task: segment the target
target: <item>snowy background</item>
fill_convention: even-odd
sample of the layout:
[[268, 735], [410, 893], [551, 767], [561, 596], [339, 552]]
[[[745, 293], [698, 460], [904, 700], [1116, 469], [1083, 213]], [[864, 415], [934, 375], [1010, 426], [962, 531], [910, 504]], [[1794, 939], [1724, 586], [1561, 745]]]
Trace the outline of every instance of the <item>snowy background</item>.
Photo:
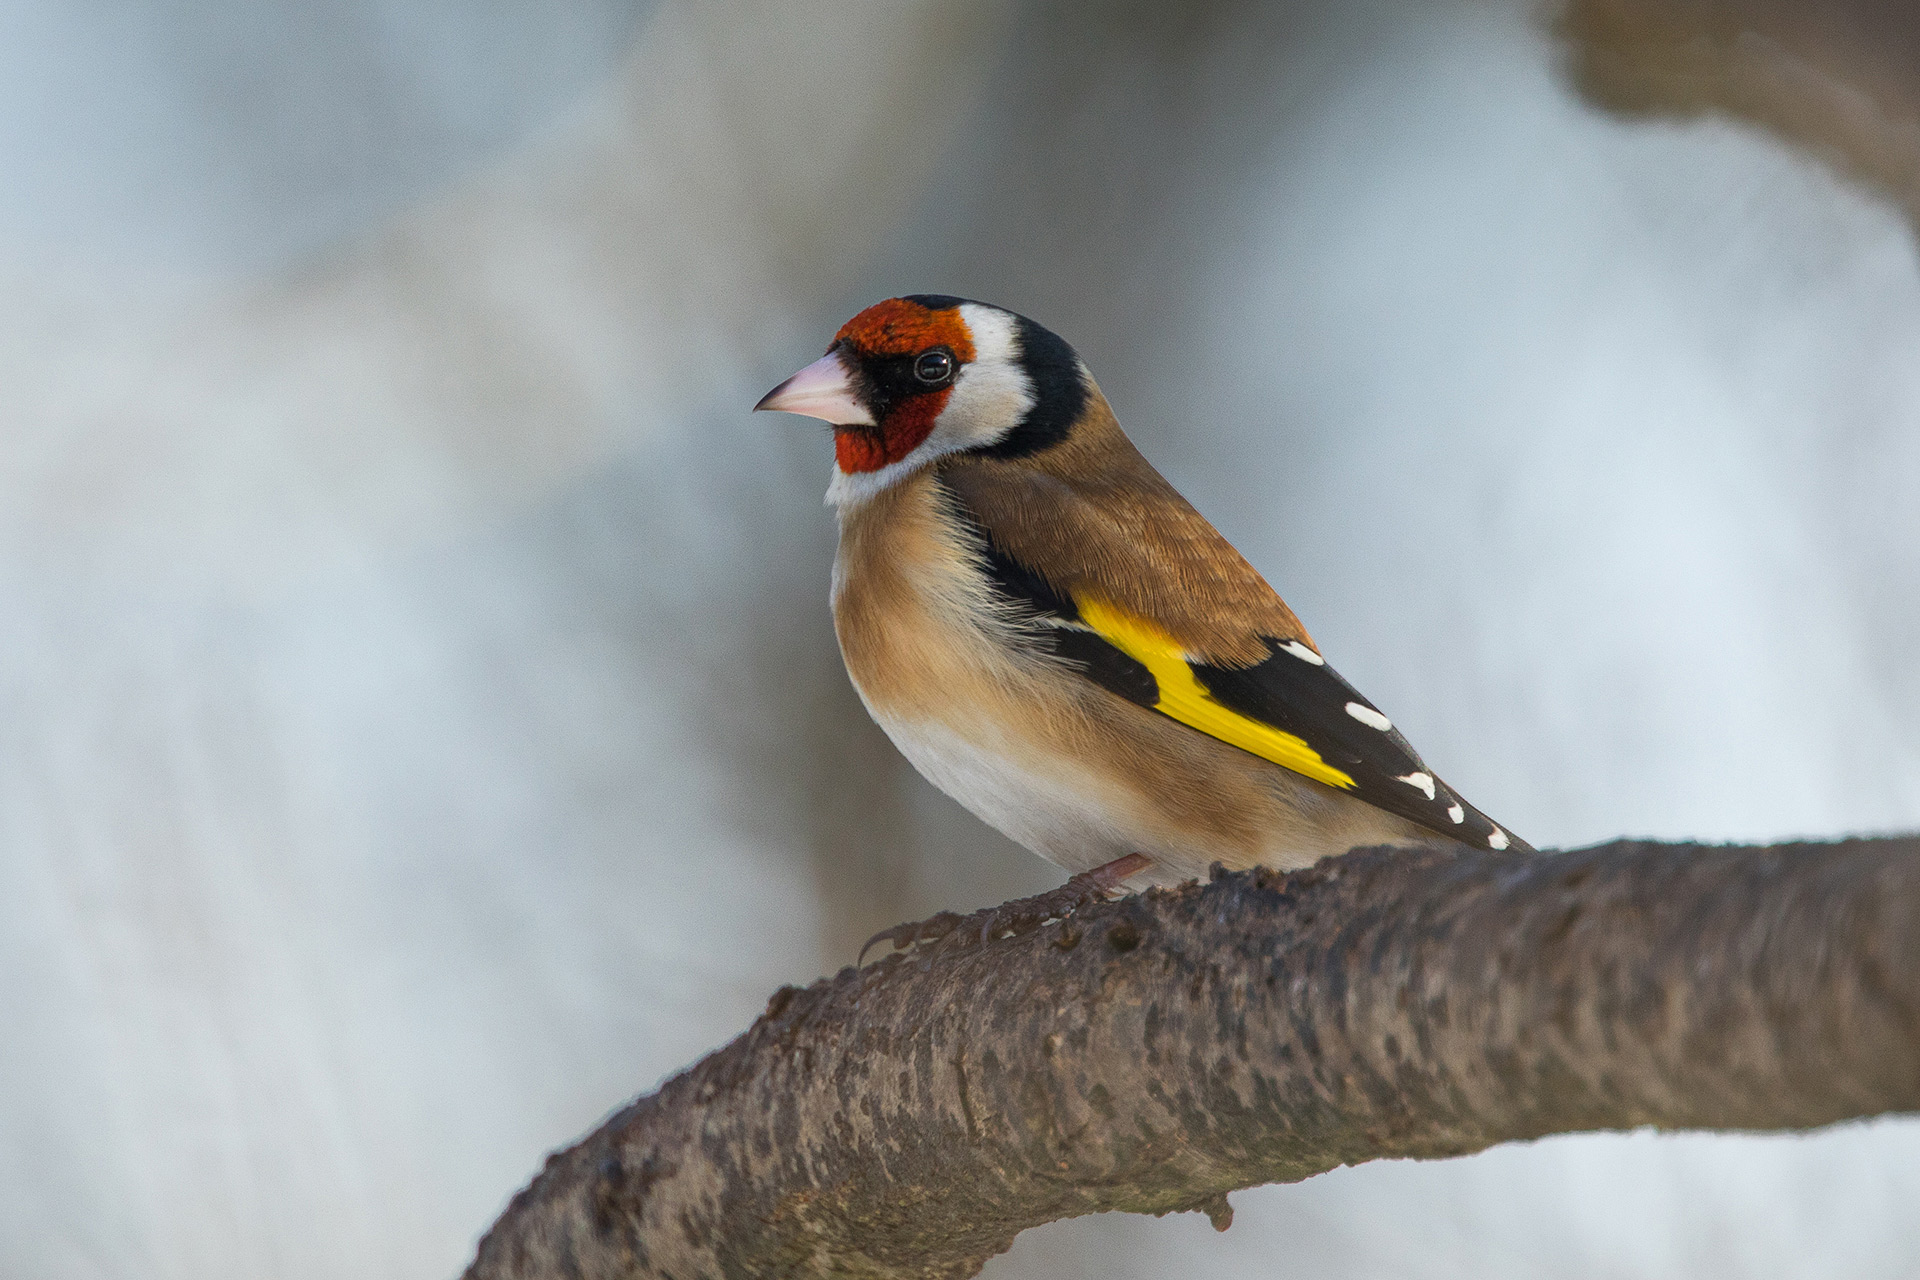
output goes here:
[[[27, 1280], [300, 1280], [450, 1276], [545, 1152], [747, 1025], [774, 987], [836, 969], [880, 925], [1047, 887], [1058, 875], [929, 791], [867, 722], [842, 675], [824, 604], [832, 540], [823, 434], [746, 409], [866, 302], [915, 289], [978, 296], [1028, 312], [1078, 345], [1144, 451], [1278, 584], [1335, 660], [1469, 797], [1542, 846], [1629, 835], [1754, 839], [1920, 828], [1920, 260], [1902, 211], [1751, 126], [1623, 121], [1582, 104], [1541, 21], [1516, 3], [1428, 2], [1162, 5], [620, 3], [616, 0], [184, 0], [160, 6], [0, 0], [0, 1272]], [[1920, 1272], [1920, 1123], [1896, 1120], [1805, 1137], [1583, 1136], [1431, 1164], [1383, 1163], [1235, 1196], [1236, 1226], [1108, 1216], [1028, 1232], [989, 1277], [1898, 1277]]]

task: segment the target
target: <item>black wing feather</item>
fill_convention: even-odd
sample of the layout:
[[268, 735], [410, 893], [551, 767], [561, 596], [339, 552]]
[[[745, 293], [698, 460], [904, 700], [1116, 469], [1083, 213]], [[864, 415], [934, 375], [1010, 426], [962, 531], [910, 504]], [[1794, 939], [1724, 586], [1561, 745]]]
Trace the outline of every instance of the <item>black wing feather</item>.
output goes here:
[[[1378, 807], [1457, 840], [1485, 846], [1524, 849], [1528, 847], [1459, 796], [1430, 770], [1407, 740], [1376, 707], [1324, 661], [1313, 662], [1277, 640], [1268, 638], [1269, 657], [1252, 667], [1230, 668], [1201, 663], [1188, 664], [1211, 697], [1234, 712], [1303, 738], [1329, 764], [1354, 778], [1353, 793]], [[1354, 706], [1372, 714], [1385, 729], [1375, 727], [1352, 713]]]
[[[1354, 716], [1348, 707], [1358, 707], [1387, 724], [1386, 718], [1328, 664], [1301, 656], [1306, 647], [1267, 637], [1268, 657], [1253, 666], [1236, 668], [1189, 662], [1188, 666], [1211, 697], [1232, 712], [1302, 738], [1330, 765], [1354, 779], [1350, 793], [1380, 808], [1453, 839], [1488, 847], [1531, 848], [1467, 803], [1428, 768], [1398, 729], [1376, 727]], [[1148, 709], [1155, 709], [1160, 696], [1156, 679], [1146, 666], [1082, 624], [1077, 606], [1036, 571], [1007, 555], [959, 502], [955, 505], [977, 533], [987, 577], [1008, 603], [1032, 619], [1034, 642], [1112, 693]]]

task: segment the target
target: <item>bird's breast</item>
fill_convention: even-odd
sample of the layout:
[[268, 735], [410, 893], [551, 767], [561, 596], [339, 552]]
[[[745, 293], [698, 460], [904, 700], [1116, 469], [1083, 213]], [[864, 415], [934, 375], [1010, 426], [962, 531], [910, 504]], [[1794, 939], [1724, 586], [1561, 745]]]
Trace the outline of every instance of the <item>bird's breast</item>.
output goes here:
[[848, 671], [869, 712], [921, 774], [1000, 831], [1069, 870], [1085, 869], [1133, 851], [1155, 857], [1170, 880], [1198, 874], [1216, 857], [1238, 867], [1264, 860], [1277, 833], [1273, 768], [1264, 762], [1112, 695], [1032, 646], [991, 585], [968, 535], [947, 508], [936, 482], [923, 476], [903, 483], [844, 513], [832, 595], [836, 629]]
[[954, 519], [934, 481], [918, 476], [844, 513], [832, 595], [836, 630], [849, 674], [873, 718], [921, 775], [1003, 833], [1070, 869], [1084, 869], [1129, 852], [1137, 799], [1067, 742], [1082, 722], [1057, 674], [1027, 645], [988, 582], [966, 532]]
[[882, 723], [933, 720], [970, 737], [1003, 726], [1035, 674], [1035, 657], [1020, 644], [1014, 624], [997, 602], [969, 540], [943, 502], [937, 483], [925, 474], [911, 478], [844, 512], [832, 594], [835, 628], [848, 671], [868, 708]]

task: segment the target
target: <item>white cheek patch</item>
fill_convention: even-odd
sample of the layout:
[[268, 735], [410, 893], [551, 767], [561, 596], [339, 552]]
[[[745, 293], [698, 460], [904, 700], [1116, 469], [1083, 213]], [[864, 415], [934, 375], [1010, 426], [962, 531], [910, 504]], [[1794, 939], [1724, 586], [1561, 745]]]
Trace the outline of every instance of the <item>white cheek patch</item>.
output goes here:
[[936, 452], [943, 453], [989, 445], [1008, 435], [1034, 407], [1037, 398], [1031, 382], [1021, 364], [1015, 318], [1007, 313], [980, 304], [966, 303], [959, 308], [975, 346], [975, 358], [960, 371], [946, 404], [923, 448], [938, 445]]

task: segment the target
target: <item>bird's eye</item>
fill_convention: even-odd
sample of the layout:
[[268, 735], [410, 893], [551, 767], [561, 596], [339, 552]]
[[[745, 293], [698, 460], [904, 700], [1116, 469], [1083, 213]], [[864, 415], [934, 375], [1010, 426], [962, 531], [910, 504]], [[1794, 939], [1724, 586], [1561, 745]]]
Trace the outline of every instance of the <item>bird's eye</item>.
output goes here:
[[916, 358], [913, 368], [914, 375], [919, 382], [929, 385], [936, 385], [946, 381], [953, 375], [954, 359], [951, 353], [943, 349], [935, 348], [922, 353]]

